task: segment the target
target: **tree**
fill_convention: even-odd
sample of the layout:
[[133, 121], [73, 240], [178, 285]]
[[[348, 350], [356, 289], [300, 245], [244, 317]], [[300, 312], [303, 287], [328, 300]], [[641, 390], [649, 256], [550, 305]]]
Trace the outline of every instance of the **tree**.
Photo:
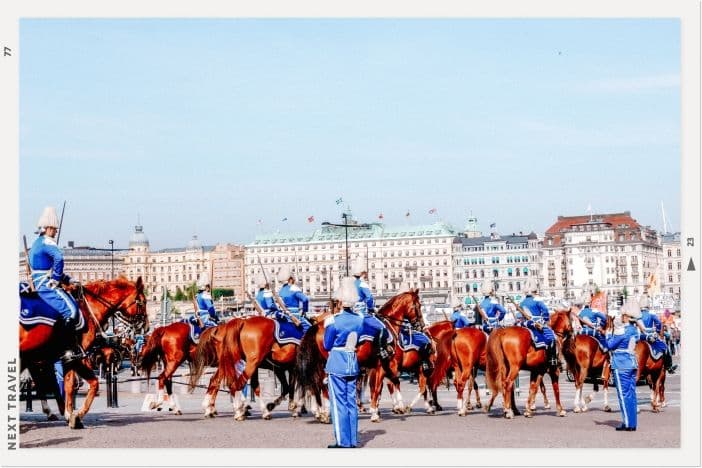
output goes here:
[[194, 282], [187, 286], [187, 287], [184, 292], [185, 298], [185, 299], [190, 300], [194, 299], [197, 294], [198, 291], [196, 282]]
[[233, 289], [223, 288], [217, 288], [212, 291], [212, 295], [213, 299], [214, 300], [218, 299], [222, 297], [232, 297], [235, 295]]
[[176, 291], [174, 299], [177, 301], [182, 301], [185, 299], [185, 295], [178, 285], [177, 287], [176, 285]]

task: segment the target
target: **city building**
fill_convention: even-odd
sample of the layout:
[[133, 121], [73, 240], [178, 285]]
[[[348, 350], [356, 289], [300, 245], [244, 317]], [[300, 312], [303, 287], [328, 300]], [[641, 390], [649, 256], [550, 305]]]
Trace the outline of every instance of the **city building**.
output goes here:
[[[455, 230], [447, 224], [440, 222], [429, 225], [388, 227], [381, 223], [360, 224], [350, 214], [346, 213], [348, 228], [329, 225], [324, 225], [310, 233], [279, 233], [256, 236], [253, 242], [245, 246], [247, 286], [250, 293], [255, 290], [255, 277], [262, 269], [270, 281], [283, 265], [287, 266], [297, 273], [297, 279], [305, 293], [318, 302], [328, 300], [346, 272], [347, 257], [349, 264], [359, 256], [366, 258], [370, 288], [380, 303], [408, 287], [421, 288], [423, 298], [427, 301], [446, 302], [452, 288], [452, 242], [456, 235]], [[346, 238], [348, 233], [348, 257]]]
[[467, 298], [474, 295], [479, 298], [482, 284], [488, 281], [492, 285], [498, 298], [510, 297], [518, 301], [523, 296], [522, 287], [527, 279], [533, 276], [538, 280], [541, 268], [540, 243], [536, 233], [503, 235], [493, 232], [488, 236], [483, 236], [477, 229], [477, 219], [470, 217], [464, 232], [453, 240], [453, 273], [454, 285], [453, 289], [454, 299], [467, 303]]
[[683, 261], [681, 253], [681, 237], [679, 232], [674, 233], [665, 233], [661, 235], [662, 260], [660, 264], [659, 281], [661, 292], [665, 295], [670, 295], [676, 304], [679, 304], [680, 298], [680, 289], [683, 266]]
[[545, 296], [573, 298], [583, 293], [583, 285], [605, 291], [610, 296], [642, 294], [645, 290], [649, 277], [659, 271], [662, 250], [656, 231], [647, 226], [641, 226], [631, 215], [629, 211], [619, 213], [561, 216], [545, 232], [542, 248], [543, 265], [540, 286]]

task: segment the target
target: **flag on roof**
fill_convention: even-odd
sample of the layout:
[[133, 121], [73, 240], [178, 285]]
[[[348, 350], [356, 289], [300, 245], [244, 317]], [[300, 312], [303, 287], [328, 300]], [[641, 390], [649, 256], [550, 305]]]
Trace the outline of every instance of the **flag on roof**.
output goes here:
[[384, 218], [383, 212], [382, 214], [381, 212], [378, 216], [378, 219], [383, 220]]
[[314, 216], [309, 216], [307, 219], [308, 222], [310, 223], [314, 222]]
[[405, 217], [410, 217], [410, 214], [409, 209], [405, 215]]
[[289, 219], [286, 217], [285, 217], [280, 221], [285, 222]]
[[343, 199], [342, 198], [338, 198], [336, 201], [336, 205], [341, 205], [343, 203]]
[[429, 210], [429, 214], [433, 214], [437, 212], [437, 209], [435, 208], [433, 208]]
[[257, 222], [258, 225], [261, 225], [262, 224], [262, 220], [260, 219], [258, 219]]
[[495, 228], [496, 227], [496, 223], [492, 223], [488, 226], [491, 228]]

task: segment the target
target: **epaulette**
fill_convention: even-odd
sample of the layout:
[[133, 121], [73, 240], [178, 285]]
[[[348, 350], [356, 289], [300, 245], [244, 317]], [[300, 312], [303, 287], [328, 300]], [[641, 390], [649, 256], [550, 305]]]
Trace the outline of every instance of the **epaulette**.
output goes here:
[[44, 237], [44, 244], [47, 245], [57, 246], [57, 244], [54, 238], [48, 237]]
[[363, 288], [370, 289], [368, 283], [362, 280], [361, 280], [359, 284], [360, 287]]
[[290, 291], [295, 292], [301, 292], [302, 290], [299, 286], [295, 285], [291, 285], [290, 287]]

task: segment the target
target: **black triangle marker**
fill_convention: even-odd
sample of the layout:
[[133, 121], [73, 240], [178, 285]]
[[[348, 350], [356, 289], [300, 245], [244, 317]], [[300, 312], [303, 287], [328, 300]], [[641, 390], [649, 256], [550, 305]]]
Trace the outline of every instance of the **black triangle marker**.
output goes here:
[[690, 257], [689, 265], [688, 263], [687, 271], [695, 271], [695, 268], [692, 257], [691, 259]]

